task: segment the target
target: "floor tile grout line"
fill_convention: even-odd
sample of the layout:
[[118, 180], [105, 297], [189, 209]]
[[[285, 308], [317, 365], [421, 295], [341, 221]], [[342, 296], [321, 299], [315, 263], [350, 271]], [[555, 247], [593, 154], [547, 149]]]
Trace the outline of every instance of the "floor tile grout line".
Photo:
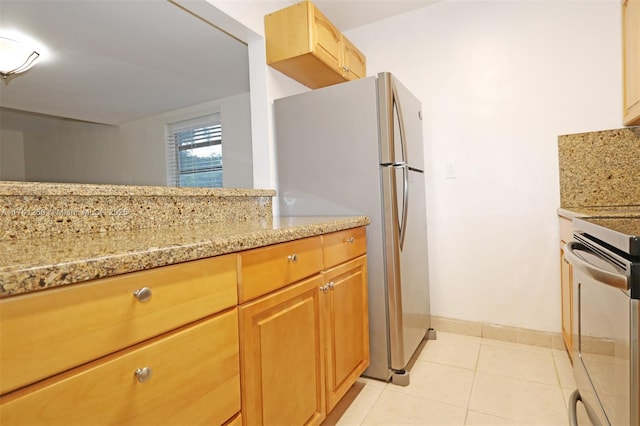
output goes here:
[[[360, 424], [360, 426], [364, 425], [364, 423], [376, 404], [380, 399], [382, 395], [387, 388], [389, 383], [388, 382], [384, 384], [386, 385], [380, 387], [381, 391], [380, 392], [376, 398], [370, 405], [370, 406], [367, 411], [362, 420], [359, 424]], [[374, 386], [367, 383], [366, 386]]]

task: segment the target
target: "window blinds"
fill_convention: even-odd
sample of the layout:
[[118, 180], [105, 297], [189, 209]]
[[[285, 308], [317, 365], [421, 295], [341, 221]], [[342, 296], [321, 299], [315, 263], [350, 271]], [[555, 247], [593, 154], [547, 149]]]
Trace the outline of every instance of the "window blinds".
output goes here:
[[219, 114], [212, 114], [204, 116], [168, 124], [167, 131], [168, 184], [172, 186], [187, 187], [222, 187], [222, 129]]

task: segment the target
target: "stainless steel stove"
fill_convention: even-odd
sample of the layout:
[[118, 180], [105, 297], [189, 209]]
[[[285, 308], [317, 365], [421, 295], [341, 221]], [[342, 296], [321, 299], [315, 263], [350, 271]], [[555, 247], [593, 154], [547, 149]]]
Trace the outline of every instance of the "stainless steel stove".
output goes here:
[[595, 425], [640, 425], [640, 359], [638, 346], [640, 325], [640, 216], [619, 217], [575, 218], [573, 222], [574, 229], [573, 240], [567, 244], [565, 252], [567, 259], [573, 266], [573, 309], [574, 349], [573, 366], [577, 389], [572, 396], [573, 403], [570, 407], [570, 422], [576, 424], [576, 403], [582, 400], [590, 422]]

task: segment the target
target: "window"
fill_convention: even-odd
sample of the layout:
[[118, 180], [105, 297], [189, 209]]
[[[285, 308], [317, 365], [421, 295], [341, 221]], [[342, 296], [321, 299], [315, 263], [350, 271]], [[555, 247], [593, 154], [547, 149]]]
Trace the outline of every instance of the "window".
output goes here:
[[218, 113], [206, 116], [174, 123], [167, 124], [168, 168], [168, 184], [172, 186], [185, 187], [222, 187], [223, 181], [222, 146], [222, 128]]

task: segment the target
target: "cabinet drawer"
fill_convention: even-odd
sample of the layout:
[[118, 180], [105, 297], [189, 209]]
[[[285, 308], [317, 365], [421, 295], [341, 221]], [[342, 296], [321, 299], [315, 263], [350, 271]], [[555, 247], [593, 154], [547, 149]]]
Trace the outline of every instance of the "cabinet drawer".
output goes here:
[[[0, 300], [0, 395], [134, 344], [233, 306], [237, 305], [236, 273], [237, 255], [227, 255], [92, 281], [88, 283], [69, 286]], [[152, 293], [150, 300], [141, 303], [134, 295], [135, 290], [148, 287]]]
[[324, 267], [328, 268], [362, 255], [366, 253], [366, 231], [364, 227], [360, 227], [323, 235], [323, 249]]
[[322, 248], [321, 237], [317, 236], [247, 251], [240, 254], [241, 262], [238, 291], [239, 295], [239, 303], [243, 303], [309, 276], [320, 271], [322, 267]]
[[[240, 409], [240, 395], [237, 308], [160, 337], [40, 383], [5, 396], [0, 401], [0, 422], [4, 425], [148, 425], [171, 424], [193, 425], [200, 424], [222, 424], [233, 417]], [[149, 367], [152, 373], [146, 382], [141, 382], [135, 376], [136, 369]]]

